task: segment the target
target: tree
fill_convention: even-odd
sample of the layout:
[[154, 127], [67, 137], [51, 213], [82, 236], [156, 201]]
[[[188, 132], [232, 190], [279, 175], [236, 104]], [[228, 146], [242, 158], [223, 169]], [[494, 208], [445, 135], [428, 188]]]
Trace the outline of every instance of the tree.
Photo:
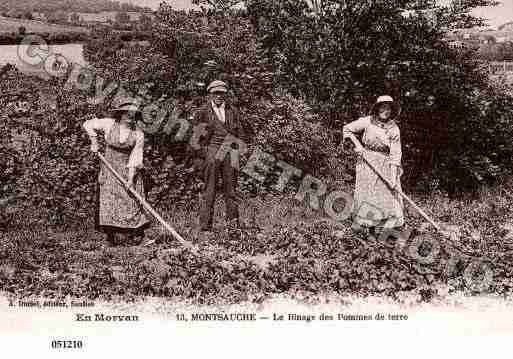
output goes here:
[[[291, 0], [253, 0], [247, 2], [247, 10], [220, 12], [214, 10], [184, 13], [163, 5], [156, 14], [149, 47], [139, 47], [117, 42], [108, 34], [86, 46], [87, 59], [105, 79], [119, 81], [136, 92], [139, 85], [152, 82], [150, 93], [157, 98], [163, 93], [175, 100], [188, 115], [203, 103], [205, 84], [217, 78], [229, 81], [235, 95], [234, 99], [260, 135], [252, 138], [271, 152], [276, 151], [282, 159], [314, 173], [329, 174], [329, 170], [323, 170], [327, 158], [338, 156], [333, 146], [343, 124], [367, 113], [376, 96], [386, 93], [400, 101], [404, 109], [400, 124], [404, 138], [404, 164], [409, 185], [424, 181], [456, 193], [487, 183], [510, 171], [513, 129], [510, 114], [513, 110], [513, 100], [501, 91], [491, 87], [473, 52], [463, 49], [454, 52], [446, 41], [446, 31], [452, 27], [446, 8], [430, 8], [431, 2], [396, 1], [324, 0], [313, 8], [310, 3]], [[318, 144], [318, 136], [312, 136], [312, 125], [322, 132], [324, 151]], [[276, 126], [289, 129], [290, 141], [276, 132]], [[347, 153], [341, 153], [340, 166], [350, 168]], [[402, 15], [415, 4], [411, 17]], [[435, 14], [435, 21], [425, 15], [425, 11]]]
[[[446, 31], [456, 27], [469, 27], [483, 22], [467, 14], [472, 7], [490, 4], [490, 1], [466, 1], [460, 6], [431, 8], [432, 2], [396, 1], [322, 0], [317, 8], [291, 0], [253, 0], [247, 2], [248, 13], [256, 30], [258, 45], [272, 64], [276, 83], [298, 97], [307, 98], [315, 110], [322, 115], [326, 125], [335, 130], [340, 129], [343, 124], [366, 113], [377, 96], [388, 93], [403, 103], [402, 129], [405, 140], [405, 159], [410, 173], [418, 173], [417, 177], [408, 178], [412, 183], [417, 181], [419, 176], [426, 176], [426, 168], [417, 171], [417, 167], [428, 152], [434, 159], [430, 172], [445, 186], [455, 192], [492, 180], [511, 166], [510, 159], [512, 148], [507, 139], [512, 130], [510, 120], [502, 112], [494, 113], [503, 101], [489, 85], [486, 74], [481, 71], [472, 51], [453, 51], [445, 40]], [[493, 140], [488, 136], [489, 126], [497, 128]], [[404, 9], [413, 9], [413, 16], [403, 17]], [[435, 21], [424, 15], [427, 10], [431, 11]]]
[[236, 6], [244, 2], [241, 0], [192, 0], [193, 5], [204, 5], [208, 7], [211, 7], [214, 11], [219, 12], [226, 12]]
[[120, 11], [122, 8], [126, 11], [133, 11], [137, 12], [150, 11], [152, 10], [148, 8], [130, 4], [125, 4], [121, 7], [119, 1], [105, 0], [100, 1], [98, 0], [48, 0], [44, 1], [28, 0], [0, 0], [0, 10], [19, 9], [23, 11], [36, 12], [55, 12], [59, 10], [67, 12], [88, 12], [97, 13], [103, 11]]
[[461, 28], [469, 28], [486, 25], [487, 19], [483, 18], [479, 18], [471, 15], [471, 11], [477, 7], [494, 6], [499, 4], [499, 1], [491, 0], [452, 0], [448, 6], [440, 7], [439, 18], [440, 25], [448, 29]]
[[[191, 11], [187, 13], [173, 10], [171, 6], [163, 5], [155, 16], [150, 47], [140, 47], [135, 44], [117, 44], [110, 33], [95, 37], [85, 47], [86, 58], [104, 79], [121, 82], [125, 88], [137, 93], [140, 86], [151, 82], [148, 92], [155, 100], [164, 95], [173, 100], [172, 108], [178, 108], [182, 113], [183, 118], [187, 118], [205, 103], [206, 84], [215, 79], [227, 80], [234, 96], [230, 99], [242, 110], [245, 119], [259, 135], [250, 137], [282, 160], [294, 164], [315, 175], [328, 167], [325, 162], [333, 147], [325, 143], [329, 135], [318, 123], [318, 118], [303, 101], [273, 90], [273, 75], [265, 59], [258, 52], [254, 30], [244, 14]], [[160, 133], [151, 137], [152, 149], [148, 154], [155, 165], [155, 175], [150, 186], [158, 190], [168, 180], [162, 181], [162, 170], [158, 170], [158, 165], [163, 159], [162, 153], [172, 153], [174, 160], [185, 169], [190, 162], [190, 152], [185, 142], [173, 143], [174, 134], [168, 137]], [[171, 170], [168, 175], [179, 183], [184, 183], [180, 194], [182, 201], [193, 193], [189, 184], [195, 185], [188, 174]], [[285, 135], [275, 129], [279, 125], [287, 125]], [[164, 191], [158, 195], [164, 200], [171, 199], [168, 194]], [[155, 152], [160, 154], [158, 158], [153, 158]]]

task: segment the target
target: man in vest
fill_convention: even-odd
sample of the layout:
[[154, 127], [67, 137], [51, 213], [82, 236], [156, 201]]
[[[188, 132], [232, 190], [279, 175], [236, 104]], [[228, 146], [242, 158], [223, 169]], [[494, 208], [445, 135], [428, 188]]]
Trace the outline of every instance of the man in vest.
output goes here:
[[226, 100], [228, 91], [226, 83], [222, 81], [216, 80], [209, 84], [207, 88], [208, 96], [208, 101], [196, 114], [194, 123], [205, 125], [204, 135], [199, 142], [202, 149], [199, 155], [204, 158], [202, 172], [204, 184], [200, 213], [200, 226], [202, 231], [207, 232], [212, 231], [214, 209], [218, 180], [222, 179], [222, 191], [224, 195], [226, 207], [226, 215], [229, 222], [238, 227], [239, 223], [239, 214], [236, 191], [238, 176], [238, 170], [231, 161], [230, 154], [222, 150], [221, 146], [226, 144], [226, 139], [232, 136], [242, 140], [246, 140], [243, 128], [240, 121], [238, 110]]

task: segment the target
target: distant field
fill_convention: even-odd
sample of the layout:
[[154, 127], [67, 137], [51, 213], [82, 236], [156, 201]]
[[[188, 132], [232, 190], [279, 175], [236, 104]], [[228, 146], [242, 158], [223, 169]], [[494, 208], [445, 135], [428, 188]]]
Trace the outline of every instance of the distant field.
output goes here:
[[70, 26], [50, 24], [40, 21], [8, 18], [0, 16], [0, 33], [8, 33], [17, 32], [20, 26], [24, 26], [27, 32], [42, 33], [46, 32], [52, 34], [52, 33], [73, 32], [83, 32], [88, 33], [89, 29], [82, 27], [74, 26]]
[[[106, 12], [94, 13], [77, 13], [81, 19], [81, 20], [86, 21], [90, 21], [107, 22], [107, 20], [114, 20], [117, 13], [118, 12], [110, 11], [104, 11]], [[141, 15], [141, 13], [137, 12], [127, 12], [127, 13], [132, 21], [138, 21]], [[148, 16], [153, 16], [150, 14], [148, 14]]]

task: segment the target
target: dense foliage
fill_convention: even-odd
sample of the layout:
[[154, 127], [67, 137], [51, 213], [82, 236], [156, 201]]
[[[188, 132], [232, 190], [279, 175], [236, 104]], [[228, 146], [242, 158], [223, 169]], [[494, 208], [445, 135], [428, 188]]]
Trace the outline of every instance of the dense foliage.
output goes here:
[[[248, 3], [248, 11], [241, 10], [225, 13], [208, 11], [184, 13], [163, 5], [158, 11], [148, 45], [122, 42], [119, 35], [106, 31], [97, 31], [86, 44], [85, 57], [97, 70], [97, 81], [114, 82], [141, 96], [149, 103], [157, 99], [171, 110], [176, 109], [182, 118], [191, 119], [195, 112], [205, 101], [205, 86], [215, 78], [226, 80], [230, 85], [231, 99], [240, 109], [251, 135], [250, 152], [258, 148], [308, 174], [318, 176], [332, 185], [352, 183], [352, 157], [348, 148], [339, 147], [341, 125], [366, 113], [376, 96], [386, 92], [401, 100], [404, 111], [399, 123], [402, 130], [406, 182], [422, 190], [445, 189], [454, 194], [471, 191], [508, 173], [511, 167], [511, 128], [512, 100], [499, 89], [490, 86], [471, 53], [453, 52], [441, 39], [443, 32], [426, 19], [405, 17], [390, 2], [379, 2], [342, 7], [328, 6], [336, 2], [327, 1], [316, 11], [289, 1], [275, 2], [257, 1]], [[94, 207], [94, 187], [98, 164], [88, 152], [88, 141], [80, 126], [87, 116], [100, 115], [110, 106], [110, 100], [97, 106], [87, 101], [94, 93], [68, 91], [58, 79], [46, 85], [16, 73], [12, 80], [1, 82], [5, 93], [14, 87], [37, 93], [44, 87], [57, 98], [57, 108], [38, 109], [40, 115], [30, 114], [10, 117], [11, 126], [28, 128], [37, 134], [34, 147], [24, 149], [24, 173], [16, 187], [20, 197], [34, 205], [51, 209], [50, 217], [55, 224], [87, 217]], [[193, 175], [193, 160], [186, 141], [176, 141], [174, 134], [161, 131], [147, 137], [145, 156], [146, 185], [150, 202], [160, 207], [190, 203], [200, 188], [199, 178]], [[270, 192], [278, 171], [275, 167], [263, 187], [243, 175], [242, 190], [258, 195]]]
[[[216, 77], [227, 81], [231, 88], [231, 101], [240, 108], [248, 131], [257, 136], [252, 136], [251, 151], [258, 145], [278, 158], [315, 174], [328, 174], [326, 161], [331, 151], [331, 137], [320, 123], [319, 119], [304, 102], [275, 89], [273, 81], [274, 76], [266, 59], [261, 56], [253, 35], [253, 28], [244, 16], [233, 16], [228, 23], [224, 15], [212, 14], [208, 16], [199, 12], [186, 13], [174, 11], [171, 7], [162, 6], [155, 21], [154, 36], [148, 47], [120, 43], [108, 33], [87, 44], [85, 54], [87, 59], [97, 67], [99, 76], [110, 81], [118, 81], [135, 94], [143, 90], [150, 99], [157, 99], [163, 96], [173, 99], [172, 108], [179, 108], [184, 118], [190, 118], [205, 101], [205, 86]], [[152, 146], [158, 146], [180, 163], [191, 163], [185, 144], [169, 145], [170, 137], [160, 133], [150, 137]]]
[[473, 52], [453, 51], [444, 40], [444, 31], [462, 19], [456, 10], [441, 9], [434, 13], [438, 20], [434, 22], [423, 16], [404, 16], [402, 8], [413, 2], [406, 1], [402, 3], [383, 1], [371, 2], [323, 1], [321, 10], [315, 13], [306, 3], [299, 7], [295, 1], [277, 1], [256, 0], [249, 2], [248, 10], [260, 44], [278, 76], [277, 81], [294, 95], [307, 98], [329, 127], [339, 129], [346, 122], [366, 113], [377, 96], [386, 92], [401, 101], [403, 109], [400, 125], [404, 139], [403, 143], [406, 172], [410, 174], [408, 179], [411, 184], [428, 175], [444, 188], [454, 194], [476, 188], [481, 184], [496, 180], [499, 176], [510, 172], [512, 149], [510, 141], [513, 104], [512, 98], [490, 87], [488, 80]]
[[[316, 119], [304, 123], [318, 123], [335, 134], [323, 145], [335, 146], [342, 125], [366, 113], [378, 94], [388, 93], [400, 100], [403, 107], [401, 122], [407, 183], [419, 183], [418, 189], [444, 188], [454, 195], [475, 190], [482, 184], [491, 183], [511, 171], [511, 98], [491, 87], [473, 52], [453, 51], [444, 40], [445, 30], [457, 26], [470, 26], [480, 22], [464, 15], [465, 11], [484, 2], [465, 3], [465, 8], [439, 8], [434, 12], [435, 22], [418, 11], [417, 16], [403, 16], [403, 8], [423, 9], [421, 4], [415, 8], [412, 1], [360, 3], [325, 1], [312, 8], [306, 1], [246, 1], [248, 11], [217, 12], [209, 10], [185, 13], [162, 6], [158, 13], [150, 48], [133, 51], [110, 45], [94, 44], [88, 48], [92, 63], [97, 64], [103, 77], [119, 79], [134, 89], [148, 82], [152, 85], [151, 95], [157, 98], [163, 93], [181, 103], [186, 102], [188, 111], [197, 108], [206, 83], [217, 77], [230, 81], [236, 102], [260, 134], [257, 141], [265, 141], [266, 147], [276, 133], [273, 127], [267, 133], [261, 124], [270, 124], [272, 110], [262, 102], [284, 93], [306, 103]], [[309, 145], [303, 144], [312, 153], [308, 158], [316, 162], [324, 156]], [[300, 127], [298, 132], [308, 139], [308, 129]], [[290, 148], [297, 146], [297, 139], [285, 143]], [[105, 56], [105, 52], [116, 52], [116, 56]], [[305, 170], [310, 166], [300, 161]], [[286, 123], [294, 123], [291, 117]]]
[[[10, 132], [8, 136], [16, 136], [16, 150], [18, 154], [19, 162], [17, 167], [10, 167], [8, 173], [17, 170], [16, 183], [10, 194], [15, 196], [17, 205], [43, 209], [42, 211], [34, 211], [32, 220], [36, 223], [39, 219], [42, 223], [62, 223], [66, 220], [71, 221], [86, 218], [91, 215], [90, 208], [94, 203], [91, 193], [94, 188], [94, 178], [98, 169], [88, 156], [87, 143], [81, 134], [81, 123], [78, 119], [89, 114], [92, 110], [82, 98], [65, 92], [59, 82], [45, 83], [42, 79], [31, 78], [14, 71], [10, 71], [3, 75], [1, 86], [3, 94], [9, 94], [8, 89], [16, 88], [18, 92], [11, 96], [5, 96], [2, 100], [4, 107], [3, 120]], [[58, 107], [44, 104], [44, 96], [56, 96]], [[12, 142], [10, 148], [14, 151]]]

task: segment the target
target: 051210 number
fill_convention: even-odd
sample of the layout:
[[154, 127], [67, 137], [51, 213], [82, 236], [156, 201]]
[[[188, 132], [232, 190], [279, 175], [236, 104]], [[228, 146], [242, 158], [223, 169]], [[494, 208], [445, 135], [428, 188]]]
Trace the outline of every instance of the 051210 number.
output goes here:
[[53, 340], [51, 343], [51, 348], [54, 349], [80, 349], [84, 346], [82, 340]]

